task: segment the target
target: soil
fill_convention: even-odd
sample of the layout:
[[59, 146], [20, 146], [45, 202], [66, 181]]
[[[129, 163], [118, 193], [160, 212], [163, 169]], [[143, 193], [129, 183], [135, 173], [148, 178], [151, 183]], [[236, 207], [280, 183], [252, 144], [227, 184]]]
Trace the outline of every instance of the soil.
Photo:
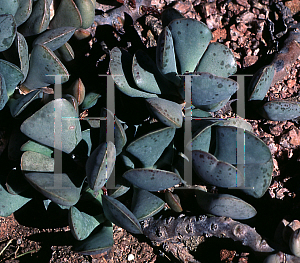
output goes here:
[[[213, 32], [213, 40], [224, 44], [232, 50], [238, 65], [238, 73], [253, 74], [261, 67], [268, 64], [276, 52], [277, 41], [272, 38], [284, 30], [284, 24], [281, 19], [281, 14], [275, 12], [269, 0], [238, 0], [232, 1], [206, 0], [188, 0], [184, 1], [162, 0], [152, 0], [151, 4], [153, 8], [149, 8], [146, 15], [140, 18], [135, 22], [134, 27], [140, 38], [142, 44], [148, 48], [155, 47], [157, 37], [161, 30], [160, 12], [166, 7], [171, 6], [179, 11], [185, 16], [205, 22]], [[173, 257], [164, 253], [162, 248], [153, 246], [150, 241], [143, 237], [132, 235], [120, 227], [114, 226], [114, 244], [110, 252], [103, 255], [86, 256], [73, 252], [71, 248], [71, 235], [68, 225], [50, 228], [36, 227], [31, 224], [26, 224], [15, 214], [5, 218], [0, 216], [0, 262], [73, 262], [100, 262], [175, 262]], [[271, 204], [265, 212], [278, 211], [273, 221], [269, 214], [266, 218], [270, 221], [270, 225], [265, 229], [259, 226], [258, 231], [271, 238], [277, 225], [283, 217], [299, 209], [299, 179], [300, 157], [300, 127], [298, 120], [286, 121], [272, 121], [256, 118], [254, 113], [254, 117], [246, 116], [246, 120], [252, 124], [255, 134], [263, 140], [270, 148], [274, 163], [273, 179], [270, 188], [263, 198]], [[196, 250], [203, 262], [259, 262], [250, 250], [229, 240], [222, 241], [208, 240]], [[300, 60], [298, 59], [291, 69], [287, 77], [271, 87], [265, 99], [269, 101], [278, 98], [297, 97], [300, 91]], [[0, 119], [2, 123], [0, 129], [0, 154], [6, 154], [9, 135], [11, 131], [9, 124]], [[300, 9], [299, 0], [277, 1], [290, 8], [295, 19], [299, 21]], [[94, 37], [90, 43], [91, 47], [90, 54], [94, 54], [96, 47], [105, 50], [105, 45], [97, 39], [96, 23], [91, 29]], [[235, 106], [233, 102], [227, 109], [217, 113], [215, 117], [235, 117]], [[104, 3], [106, 1], [98, 1], [96, 14], [106, 12], [113, 7]], [[122, 38], [122, 30], [128, 30], [121, 25], [113, 30], [115, 38]], [[268, 19], [274, 20], [275, 26], [274, 32], [268, 30], [270, 23]], [[107, 61], [107, 57], [104, 52], [101, 57], [96, 57], [99, 63]], [[119, 1], [119, 6], [126, 5], [132, 5], [135, 1]], [[278, 45], [281, 46], [284, 38], [278, 38]]]

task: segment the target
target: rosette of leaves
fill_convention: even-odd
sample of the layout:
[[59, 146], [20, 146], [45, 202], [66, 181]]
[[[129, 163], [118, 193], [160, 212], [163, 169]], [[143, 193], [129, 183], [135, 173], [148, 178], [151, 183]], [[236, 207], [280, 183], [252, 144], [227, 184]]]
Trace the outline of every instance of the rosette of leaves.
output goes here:
[[282, 49], [277, 53], [270, 64], [262, 68], [257, 72], [256, 72], [251, 81], [248, 88], [248, 98], [260, 115], [267, 119], [277, 121], [281, 121], [295, 119], [300, 116], [300, 103], [298, 97], [284, 99], [280, 99], [269, 101], [265, 101], [264, 99], [270, 87], [274, 85], [277, 82], [284, 79], [287, 75], [291, 67], [296, 61], [300, 54], [300, 44], [299, 22], [295, 27], [290, 29], [287, 39], [284, 41]]
[[[146, 54], [141, 51], [137, 51], [133, 56], [126, 51], [115, 47], [111, 51], [110, 71], [119, 90], [131, 97], [154, 98], [161, 98], [180, 103], [184, 97], [184, 83], [187, 78], [191, 81], [192, 103], [194, 107], [208, 111], [216, 111], [224, 106], [230, 98], [238, 89], [238, 83], [227, 77], [236, 72], [237, 68], [236, 62], [232, 53], [226, 46], [219, 43], [209, 43], [212, 39], [212, 33], [204, 23], [188, 18], [176, 18], [180, 15], [176, 13], [165, 12], [162, 16], [163, 24], [167, 24], [159, 37], [156, 52], [156, 63]], [[160, 110], [160, 106], [166, 103], [164, 101], [158, 103], [159, 100], [155, 100], [155, 106], [151, 103], [152, 108], [156, 108], [154, 115], [159, 116], [163, 114]]]
[[[94, 18], [95, 0], [62, 0], [55, 10], [55, 14], [51, 20], [50, 9], [57, 5], [50, 0], [40, 0], [36, 1], [28, 0], [22, 0], [20, 1], [4, 1], [0, 5], [0, 19], [1, 23], [0, 50], [1, 54], [0, 63], [0, 111], [10, 99], [14, 99], [13, 94], [16, 88], [22, 86], [22, 91], [27, 91], [34, 90], [49, 86], [55, 83], [55, 76], [61, 75], [61, 83], [67, 82], [69, 78], [68, 70], [64, 64], [74, 59], [74, 53], [71, 46], [67, 42], [72, 36], [77, 28], [88, 28], [93, 22]], [[37, 37], [29, 47], [28, 45], [28, 38], [31, 43], [35, 35]], [[75, 92], [71, 94], [76, 97], [79, 94]], [[23, 108], [20, 102], [17, 108]], [[81, 99], [84, 94], [81, 90]], [[13, 116], [18, 113], [12, 112]], [[16, 105], [16, 100], [12, 103]]]
[[[239, 188], [242, 192], [257, 198], [262, 197], [269, 187], [272, 178], [273, 162], [269, 148], [257, 137], [252, 132], [251, 124], [238, 119], [224, 120], [216, 120], [212, 119], [209, 113], [220, 109], [228, 102], [231, 96], [238, 88], [238, 84], [227, 77], [236, 72], [236, 63], [232, 53], [227, 47], [218, 43], [210, 43], [212, 37], [211, 33], [205, 24], [191, 19], [182, 18], [178, 13], [170, 11], [163, 13], [162, 20], [166, 26], [158, 39], [156, 64], [142, 51], [136, 52], [133, 56], [126, 51], [115, 47], [111, 51], [110, 69], [117, 88], [128, 96], [133, 97], [141, 97], [145, 99], [151, 115], [165, 128], [158, 128], [154, 125], [145, 132], [136, 137], [129, 143], [120, 156], [128, 170], [122, 175], [133, 185], [147, 191], [161, 191], [171, 186], [166, 183], [173, 180], [178, 184], [186, 184], [182, 179], [184, 161], [181, 143], [184, 123], [181, 103], [184, 97], [183, 86], [185, 79], [189, 79], [191, 86], [192, 105], [196, 108], [192, 112], [193, 119], [192, 126], [192, 141], [185, 147], [191, 151], [194, 176], [200, 178], [204, 183], [222, 188], [232, 188], [232, 192]], [[253, 217], [256, 213], [255, 208], [241, 199], [229, 194], [213, 194], [197, 189], [197, 200], [202, 209], [211, 214], [231, 217], [235, 219], [244, 219]], [[176, 211], [182, 211], [179, 200], [171, 193], [166, 193], [166, 199], [171, 207]], [[170, 172], [181, 176], [177, 180]], [[240, 145], [237, 154], [237, 140]], [[243, 156], [238, 160], [236, 156]]]

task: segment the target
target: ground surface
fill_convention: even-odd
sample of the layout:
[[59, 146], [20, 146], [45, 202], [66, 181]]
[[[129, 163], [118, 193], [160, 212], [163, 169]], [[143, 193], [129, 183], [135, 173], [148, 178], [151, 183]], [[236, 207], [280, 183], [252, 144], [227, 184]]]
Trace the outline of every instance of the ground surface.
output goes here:
[[[167, 6], [172, 6], [186, 16], [206, 22], [213, 32], [214, 40], [222, 43], [232, 49], [237, 60], [239, 69], [238, 73], [253, 73], [262, 66], [270, 62], [274, 48], [271, 35], [266, 28], [269, 23], [265, 20], [268, 16], [279, 23], [274, 26], [281, 26], [280, 19], [269, 6], [269, 0], [252, 1], [248, 0], [222, 1], [189, 0], [185, 1], [159, 0], [151, 0], [155, 8], [148, 11], [148, 15], [138, 21], [135, 27], [144, 45], [151, 47], [156, 45], [157, 36], [161, 29], [159, 17], [159, 13]], [[135, 237], [118, 227], [114, 226], [114, 237], [115, 243], [111, 251], [106, 255], [83, 256], [71, 251], [69, 230], [68, 226], [51, 229], [37, 228], [20, 223], [19, 224], [13, 215], [6, 218], [0, 218], [0, 262], [102, 262], [173, 262], [167, 255], [163, 256], [160, 248], [152, 247], [146, 239]], [[258, 230], [262, 229], [262, 233], [269, 237], [279, 221], [291, 211], [299, 210], [299, 188], [300, 148], [300, 126], [297, 121], [286, 121], [280, 122], [261, 119], [247, 119], [252, 125], [256, 134], [268, 145], [273, 155], [274, 165], [273, 179], [271, 185], [262, 202], [268, 202], [269, 206], [258, 210], [266, 213], [267, 227], [258, 226]], [[210, 246], [215, 246], [214, 241], [208, 241], [196, 251], [203, 255], [198, 259], [202, 262], [258, 262], [248, 249], [229, 241], [219, 242], [212, 251]], [[298, 60], [293, 66], [289, 75], [270, 89], [266, 99], [296, 97], [300, 91], [300, 61]], [[0, 155], [7, 145], [9, 136], [9, 125], [3, 121], [0, 131]], [[299, 19], [300, 4], [298, 0], [281, 2], [290, 7], [294, 16]], [[98, 9], [100, 13], [111, 7], [99, 2]], [[233, 111], [226, 111], [225, 116], [234, 116]], [[220, 116], [224, 116], [224, 112], [220, 112]], [[277, 211], [276, 216], [271, 214]]]

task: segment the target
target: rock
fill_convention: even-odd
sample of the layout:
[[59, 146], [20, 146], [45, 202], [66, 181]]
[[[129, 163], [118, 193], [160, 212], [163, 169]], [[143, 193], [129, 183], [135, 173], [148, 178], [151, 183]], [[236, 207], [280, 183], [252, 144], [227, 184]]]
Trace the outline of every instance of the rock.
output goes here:
[[236, 1], [238, 4], [243, 6], [247, 8], [248, 9], [250, 9], [251, 6], [250, 5], [247, 1], [248, 0], [236, 0]]
[[298, 128], [294, 127], [293, 129], [289, 131], [289, 136], [291, 137], [290, 142], [290, 144], [296, 146], [300, 145], [300, 130]]
[[220, 28], [222, 25], [221, 20], [222, 18], [223, 17], [217, 14], [216, 15], [212, 15], [206, 19], [206, 23], [207, 25], [210, 30]]
[[248, 67], [256, 63], [258, 59], [258, 56], [248, 56], [244, 57], [243, 63], [243, 67]]
[[238, 37], [242, 34], [237, 30], [235, 25], [231, 25], [233, 26], [230, 26], [230, 36], [232, 41], [237, 41]]
[[216, 42], [218, 40], [225, 40], [227, 37], [227, 33], [225, 28], [217, 28], [216, 30], [212, 32], [213, 36], [213, 40], [212, 38], [211, 42]]
[[241, 33], [245, 33], [246, 32], [248, 28], [245, 24], [245, 23], [242, 22], [237, 25], [237, 30], [241, 32]]
[[300, 12], [300, 7], [299, 0], [291, 0], [293, 1], [289, 1], [285, 2], [285, 6], [289, 8], [291, 11], [293, 17], [296, 13]]

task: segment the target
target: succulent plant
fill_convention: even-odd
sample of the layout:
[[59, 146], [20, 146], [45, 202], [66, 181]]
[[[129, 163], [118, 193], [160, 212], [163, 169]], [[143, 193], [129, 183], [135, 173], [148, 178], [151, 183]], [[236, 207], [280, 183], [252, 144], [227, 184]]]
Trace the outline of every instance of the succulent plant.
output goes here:
[[295, 119], [300, 116], [300, 103], [297, 98], [291, 99], [274, 100], [263, 103], [262, 101], [267, 93], [270, 86], [275, 84], [277, 81], [281, 80], [286, 76], [288, 71], [299, 56], [300, 54], [300, 35], [299, 31], [300, 25], [299, 23], [289, 28], [289, 34], [281, 50], [275, 56], [271, 64], [263, 67], [254, 75], [249, 86], [248, 95], [249, 101], [251, 101], [253, 105], [264, 118], [276, 121], [281, 121]]
[[[208, 225], [213, 229], [200, 233], [215, 233], [218, 237], [224, 228], [234, 240], [241, 240], [246, 236], [246, 244], [260, 251], [272, 251], [268, 244], [253, 242], [261, 239], [254, 229], [224, 217], [243, 220], [254, 217], [256, 212], [254, 207], [240, 198], [229, 194], [215, 194], [207, 192], [206, 188], [187, 184], [183, 179], [183, 167], [185, 161], [193, 162], [193, 176], [201, 180], [201, 184], [213, 185], [222, 188], [242, 188], [227, 191], [240, 191], [256, 198], [262, 197], [270, 185], [273, 167], [273, 161], [269, 148], [252, 131], [250, 124], [242, 120], [228, 120], [212, 119], [210, 113], [221, 109], [238, 89], [238, 84], [228, 77], [236, 72], [236, 63], [232, 52], [225, 46], [218, 43], [210, 43], [213, 35], [204, 23], [191, 19], [182, 18], [177, 12], [167, 11], [163, 14], [164, 29], [159, 38], [155, 64], [145, 51], [138, 51], [132, 56], [128, 51], [115, 47], [110, 52], [110, 70], [117, 88], [123, 93], [138, 103], [142, 100], [149, 116], [154, 117], [155, 121], [142, 121], [135, 132], [125, 131], [126, 127], [120, 119], [114, 118], [114, 143], [106, 140], [106, 126], [100, 123], [100, 135], [95, 144], [90, 129], [83, 129], [78, 113], [96, 106], [100, 94], [90, 91], [86, 93], [83, 83], [79, 78], [68, 86], [61, 98], [57, 98], [51, 88], [44, 88], [55, 84], [55, 76], [61, 76], [61, 83], [69, 82], [69, 74], [66, 65], [75, 57], [71, 47], [67, 42], [78, 29], [89, 27], [94, 20], [95, 0], [62, 0], [56, 9], [54, 17], [50, 20], [50, 7], [52, 1], [40, 0], [33, 2], [24, 0], [0, 7], [0, 18], [4, 31], [0, 48], [5, 59], [0, 59], [0, 110], [7, 104], [13, 117], [23, 121], [11, 138], [10, 147], [11, 154], [23, 152], [19, 159], [15, 157], [21, 163], [16, 172], [12, 172], [7, 176], [6, 187], [0, 186], [0, 200], [5, 204], [0, 209], [0, 216], [8, 216], [34, 198], [42, 199], [46, 210], [50, 202], [63, 209], [68, 209], [68, 218], [71, 232], [77, 241], [73, 249], [82, 254], [96, 254], [109, 250], [113, 244], [112, 222], [134, 234], [143, 234], [142, 221], [160, 212], [165, 206], [165, 202], [157, 192], [165, 191], [165, 200], [175, 212], [183, 212], [179, 197], [169, 190], [183, 186], [195, 190], [197, 202], [202, 210], [209, 214], [222, 216], [208, 219], [210, 223], [217, 222], [220, 228], [216, 233], [212, 223]], [[185, 86], [187, 78], [191, 80], [193, 117], [204, 119], [192, 121], [192, 140], [183, 146], [182, 134], [186, 123], [182, 110], [185, 104]], [[106, 196], [102, 189], [114, 170], [121, 183], [114, 193]], [[130, 209], [117, 198], [128, 192], [133, 184], [133, 195]], [[243, 162], [237, 161], [237, 141], [243, 142]], [[62, 157], [62, 167], [56, 167], [55, 156], [58, 152]], [[25, 111], [38, 100], [40, 104], [35, 112]], [[27, 44], [28, 37], [35, 37], [30, 49]], [[185, 147], [191, 154], [190, 161], [183, 153]], [[103, 109], [102, 116], [107, 117], [110, 113], [109, 109]], [[297, 235], [292, 242], [292, 248], [297, 245]], [[270, 72], [264, 72], [270, 80], [273, 68]], [[16, 86], [26, 94], [17, 93]], [[32, 188], [41, 194], [33, 193]]]

